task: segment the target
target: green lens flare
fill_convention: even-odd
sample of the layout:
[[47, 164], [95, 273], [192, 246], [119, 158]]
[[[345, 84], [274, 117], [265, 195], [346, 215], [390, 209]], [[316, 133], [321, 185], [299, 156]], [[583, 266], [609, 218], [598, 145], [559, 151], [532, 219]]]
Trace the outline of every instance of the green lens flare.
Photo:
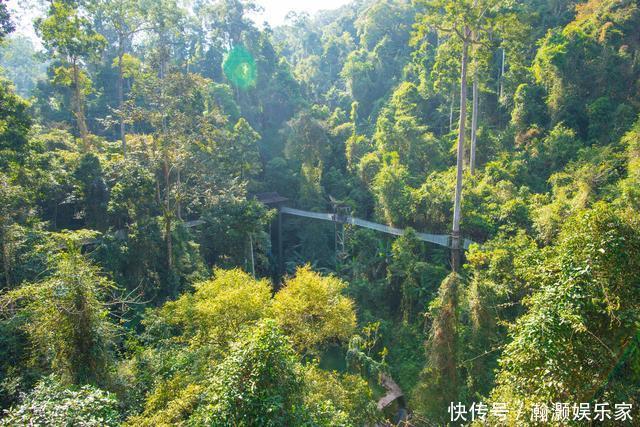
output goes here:
[[228, 80], [238, 87], [244, 89], [254, 87], [256, 83], [257, 73], [255, 62], [251, 54], [242, 46], [237, 46], [227, 53], [223, 63], [223, 71]]

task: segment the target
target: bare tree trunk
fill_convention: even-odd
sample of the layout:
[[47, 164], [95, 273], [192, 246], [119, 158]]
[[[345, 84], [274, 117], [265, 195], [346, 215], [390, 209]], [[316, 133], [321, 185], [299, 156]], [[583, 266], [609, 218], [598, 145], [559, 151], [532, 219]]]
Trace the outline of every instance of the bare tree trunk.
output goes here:
[[173, 214], [170, 201], [171, 195], [171, 182], [170, 175], [169, 156], [167, 144], [167, 123], [163, 105], [165, 101], [164, 85], [164, 81], [166, 77], [166, 71], [167, 61], [165, 48], [166, 48], [164, 33], [160, 33], [160, 45], [159, 78], [161, 82], [160, 89], [161, 92], [160, 97], [161, 100], [160, 105], [162, 116], [161, 122], [163, 161], [163, 170], [165, 189], [164, 207], [165, 223], [165, 239], [167, 254], [167, 265], [170, 272], [173, 268], [172, 236], [171, 231], [172, 218]]
[[478, 93], [478, 77], [477, 62], [478, 61], [474, 60], [475, 65], [472, 90], [473, 95], [472, 108], [471, 140], [470, 159], [470, 171], [471, 175], [475, 175], [476, 159], [476, 149], [477, 133], [478, 111], [479, 94]]
[[468, 42], [469, 31], [468, 27], [465, 27], [465, 37], [463, 41], [461, 64], [460, 97], [460, 113], [458, 137], [457, 152], [457, 167], [456, 184], [454, 204], [454, 212], [452, 232], [452, 265], [453, 271], [458, 271], [460, 262], [460, 231], [461, 209], [462, 184], [463, 176], [463, 161], [466, 126], [467, 68], [469, 40]]
[[171, 225], [171, 221], [170, 214], [167, 214], [165, 220], [165, 229], [166, 239], [167, 261], [167, 265], [169, 272], [173, 269], [173, 259], [172, 248]]
[[[472, 113], [471, 136], [470, 159], [469, 158], [470, 170], [470, 174], [475, 175], [476, 159], [476, 138], [477, 126], [478, 104], [478, 73], [477, 48], [474, 46], [472, 52], [474, 65], [473, 70], [472, 97]], [[477, 42], [478, 32], [474, 30], [471, 33], [471, 43], [476, 46]], [[474, 0], [473, 4], [474, 10], [477, 6], [478, 0]]]
[[72, 66], [73, 72], [74, 93], [75, 103], [75, 116], [83, 147], [83, 151], [88, 151], [88, 130], [84, 110], [84, 96], [80, 84], [80, 73], [77, 62], [75, 59]]
[[167, 266], [170, 272], [173, 267], [172, 240], [171, 230], [172, 216], [170, 202], [170, 183], [169, 168], [168, 155], [165, 147], [163, 157], [163, 172], [165, 183], [165, 196], [164, 205], [165, 227], [165, 236], [167, 255]]
[[123, 156], [126, 158], [127, 152], [126, 136], [126, 132], [124, 120], [124, 114], [123, 110], [124, 104], [124, 89], [123, 66], [124, 46], [124, 42], [123, 37], [121, 34], [119, 37], [118, 60], [118, 74], [117, 89], [118, 103], [120, 114], [119, 120], [120, 134], [122, 145]]
[[182, 215], [181, 206], [181, 197], [182, 193], [181, 180], [181, 171], [179, 165], [176, 169], [176, 214], [179, 221], [182, 221], [182, 218], [181, 213]]
[[455, 97], [453, 92], [452, 90], [450, 106], [449, 123], [449, 131], [450, 133], [453, 129], [453, 117], [454, 105]]
[[251, 261], [251, 267], [252, 277], [256, 278], [255, 277], [255, 262], [253, 244], [253, 239], [251, 233], [249, 233], [249, 237]]

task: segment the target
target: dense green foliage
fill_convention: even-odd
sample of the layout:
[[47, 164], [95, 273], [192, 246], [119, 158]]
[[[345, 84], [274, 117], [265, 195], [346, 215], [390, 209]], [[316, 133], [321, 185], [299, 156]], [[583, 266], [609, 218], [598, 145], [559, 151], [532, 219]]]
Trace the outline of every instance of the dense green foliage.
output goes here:
[[12, 408], [0, 422], [4, 426], [31, 425], [46, 425], [69, 426], [79, 425], [86, 426], [116, 426], [120, 424], [120, 417], [117, 399], [114, 395], [90, 385], [85, 385], [80, 387], [66, 388], [59, 383], [55, 377], [49, 376], [41, 380], [23, 400], [19, 406]]
[[632, 398], [637, 391], [638, 371], [632, 368], [630, 378], [605, 378], [615, 365], [625, 362], [621, 357], [636, 335], [639, 315], [638, 296], [639, 271], [640, 233], [638, 218], [620, 217], [604, 205], [598, 204], [594, 209], [581, 213], [564, 225], [557, 243], [541, 256], [541, 264], [533, 274], [532, 280], [538, 287], [526, 302], [530, 309], [515, 322], [511, 331], [513, 339], [505, 348], [497, 381], [499, 385], [494, 392], [498, 398], [517, 399], [529, 399], [536, 401], [584, 400], [607, 397], [619, 398], [619, 393], [630, 393], [625, 399]]
[[[15, 26], [4, 2], [0, 2], [0, 287], [0, 405], [2, 425], [75, 425], [358, 426], [405, 420], [414, 425], [442, 425], [450, 421], [449, 402], [509, 404], [512, 425], [535, 424], [528, 415], [534, 404], [560, 402], [640, 403], [640, 7], [635, 0], [536, 1], [522, 0], [359, 0], [313, 16], [292, 12], [281, 27], [257, 26], [251, 18], [259, 7], [250, 1], [53, 0], [44, 3], [34, 25], [39, 43], [12, 34]], [[310, 211], [344, 213], [406, 230], [397, 237], [362, 228], [278, 214], [262, 197], [274, 192], [287, 198], [286, 205]], [[473, 241], [458, 267], [448, 248], [422, 242], [417, 233], [450, 234], [458, 172], [462, 178], [460, 233]], [[399, 389], [403, 396], [388, 403], [384, 396]]]

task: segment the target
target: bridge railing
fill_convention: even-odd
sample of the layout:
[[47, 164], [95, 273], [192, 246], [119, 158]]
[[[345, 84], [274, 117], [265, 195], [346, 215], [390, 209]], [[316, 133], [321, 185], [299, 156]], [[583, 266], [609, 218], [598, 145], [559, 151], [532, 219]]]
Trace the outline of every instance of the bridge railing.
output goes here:
[[[323, 213], [307, 211], [288, 207], [281, 207], [280, 212], [284, 214], [323, 220], [340, 223], [345, 223], [370, 229], [393, 235], [400, 236], [406, 233], [404, 229], [397, 228], [350, 216], [331, 213]], [[451, 247], [451, 237], [447, 234], [433, 234], [416, 232], [416, 236], [419, 240], [432, 243], [446, 247]], [[473, 241], [468, 239], [463, 239], [463, 248], [467, 250]]]

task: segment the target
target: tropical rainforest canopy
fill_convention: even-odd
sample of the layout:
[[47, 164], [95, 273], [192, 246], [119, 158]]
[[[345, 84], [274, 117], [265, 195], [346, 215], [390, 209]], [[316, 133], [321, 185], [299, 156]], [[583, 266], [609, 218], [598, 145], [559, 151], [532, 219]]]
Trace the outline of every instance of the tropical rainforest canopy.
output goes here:
[[[621, 425], [613, 404], [628, 404], [637, 423], [640, 388], [640, 5], [637, 0], [360, 0], [314, 15], [290, 13], [282, 26], [257, 25], [252, 17], [258, 6], [245, 0], [44, 0], [35, 22], [36, 39], [15, 34], [16, 21], [3, 1], [0, 10], [0, 302], [0, 425], [169, 426], [375, 426], [402, 421], [420, 427], [454, 422], [451, 404], [477, 409], [465, 414], [468, 424], [481, 406], [508, 405], [507, 417], [487, 416], [487, 424], [539, 424], [543, 404], [551, 411], [557, 402], [612, 405], [604, 424]], [[263, 203], [267, 193], [287, 206], [313, 212], [340, 212], [404, 230], [399, 237], [356, 226], [278, 214], [278, 204]], [[453, 249], [420, 241], [417, 232], [452, 235]], [[457, 235], [475, 242], [466, 251], [455, 251]]]

